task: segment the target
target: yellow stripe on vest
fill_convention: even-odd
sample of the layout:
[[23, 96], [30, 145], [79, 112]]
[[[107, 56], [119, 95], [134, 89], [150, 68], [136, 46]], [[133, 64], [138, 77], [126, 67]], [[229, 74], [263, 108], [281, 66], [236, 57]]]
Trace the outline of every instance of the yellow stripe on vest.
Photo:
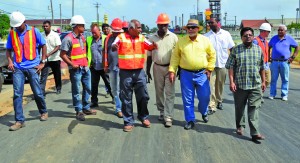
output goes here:
[[82, 55], [71, 56], [71, 59], [77, 59], [86, 58], [86, 54], [80, 54]]
[[140, 58], [144, 58], [144, 54], [136, 54], [132, 55], [118, 55], [118, 58], [123, 59], [127, 59]]
[[30, 60], [33, 60], [33, 53], [32, 46], [33, 48], [32, 41], [32, 30], [29, 30], [29, 40], [30, 52], [29, 56]]
[[72, 48], [79, 48], [80, 46], [80, 44], [74, 44], [73, 43]]
[[[19, 45], [20, 44], [16, 43], [17, 50], [16, 54], [19, 56], [17, 58], [21, 56], [22, 55], [20, 49]], [[13, 34], [14, 40], [17, 40], [17, 34], [14, 30]], [[19, 62], [21, 62], [20, 60]]]

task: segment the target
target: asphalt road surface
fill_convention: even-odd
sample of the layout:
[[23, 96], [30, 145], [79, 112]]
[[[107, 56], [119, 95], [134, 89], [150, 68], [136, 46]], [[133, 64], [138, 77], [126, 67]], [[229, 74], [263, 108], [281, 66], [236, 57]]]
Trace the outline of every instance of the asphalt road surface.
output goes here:
[[[156, 108], [155, 101], [155, 93], [153, 81], [147, 86], [151, 97], [149, 104], [151, 128], [143, 128], [138, 120], [133, 131], [129, 133], [122, 132], [123, 120], [116, 117], [110, 99], [103, 97], [105, 93], [102, 80], [99, 96], [99, 106], [97, 115], [87, 116], [87, 120], [82, 122], [76, 120], [71, 98], [70, 83], [65, 84], [60, 95], [50, 92], [47, 96], [46, 100], [49, 113], [49, 120], [45, 122], [40, 122], [36, 104], [32, 101], [24, 107], [26, 119], [26, 127], [14, 132], [8, 131], [9, 127], [15, 121], [13, 113], [0, 118], [0, 148], [0, 162], [6, 163], [11, 162], [36, 162], [89, 163], [99, 162], [108, 163], [112, 162], [137, 163], [194, 163], [221, 162], [228, 163], [241, 162], [245, 163], [262, 162], [271, 163], [284, 162], [300, 162], [300, 118], [299, 104], [300, 90], [299, 86], [300, 80], [299, 69], [291, 69], [289, 100], [285, 102], [278, 98], [273, 100], [268, 100], [269, 88], [265, 93], [265, 102], [260, 111], [260, 132], [267, 137], [260, 145], [250, 141], [249, 128], [247, 126], [245, 136], [238, 136], [235, 132], [235, 123], [233, 99], [227, 82], [225, 86], [224, 99], [224, 110], [218, 110], [215, 114], [211, 115], [208, 123], [203, 123], [200, 113], [196, 111], [197, 122], [195, 128], [188, 131], [183, 129], [184, 124], [183, 111], [179, 82], [176, 83], [176, 94], [173, 127], [165, 128], [162, 123], [157, 120], [159, 113]], [[136, 114], [136, 105], [133, 110]]]

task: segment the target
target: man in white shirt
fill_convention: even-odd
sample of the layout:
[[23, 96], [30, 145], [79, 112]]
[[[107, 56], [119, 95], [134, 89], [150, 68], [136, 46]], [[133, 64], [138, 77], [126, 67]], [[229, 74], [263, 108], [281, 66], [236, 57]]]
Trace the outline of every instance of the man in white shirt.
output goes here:
[[44, 21], [43, 23], [43, 27], [44, 31], [42, 34], [46, 41], [47, 51], [46, 60], [42, 61], [46, 64], [45, 65], [41, 72], [41, 77], [40, 82], [43, 93], [46, 95], [45, 88], [48, 75], [49, 71], [49, 68], [51, 68], [54, 76], [56, 88], [56, 93], [59, 94], [61, 93], [62, 82], [61, 81], [61, 70], [60, 65], [61, 61], [60, 54], [60, 50], [61, 41], [59, 35], [55, 32], [51, 30], [51, 25], [50, 21]]
[[216, 50], [216, 65], [214, 70], [211, 75], [210, 80], [210, 85], [211, 93], [208, 114], [212, 114], [216, 111], [216, 107], [221, 110], [223, 110], [222, 99], [223, 88], [225, 83], [227, 70], [226, 71], [225, 65], [227, 60], [229, 56], [229, 50], [230, 50], [234, 47], [234, 43], [231, 36], [229, 32], [224, 30], [220, 28], [218, 24], [219, 20], [216, 18], [212, 17], [209, 22], [208, 21], [211, 30], [207, 33], [204, 35], [209, 38], [213, 45], [215, 50]]

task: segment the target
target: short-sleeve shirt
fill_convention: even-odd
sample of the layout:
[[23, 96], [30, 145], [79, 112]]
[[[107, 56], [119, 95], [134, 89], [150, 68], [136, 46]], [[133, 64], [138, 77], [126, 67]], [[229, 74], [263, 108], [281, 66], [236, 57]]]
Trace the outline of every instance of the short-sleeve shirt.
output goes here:
[[[49, 34], [46, 36], [45, 32], [42, 33], [42, 35], [46, 41], [47, 50], [47, 54], [49, 53], [58, 46], [61, 45], [61, 41], [59, 36], [58, 33], [55, 32], [51, 30]], [[60, 50], [57, 51], [46, 59], [49, 61], [56, 61], [61, 60], [60, 55]]]
[[274, 59], [279, 60], [286, 60], [290, 58], [291, 50], [292, 47], [294, 47], [294, 48], [298, 46], [297, 42], [289, 35], [285, 35], [283, 39], [280, 40], [279, 36], [277, 35], [276, 35], [272, 37], [269, 43], [269, 47], [272, 48], [272, 52], [271, 57], [274, 61]]
[[[19, 63], [16, 62], [16, 58], [14, 57], [13, 56], [13, 61], [14, 67], [18, 68], [19, 69], [27, 69], [32, 68], [40, 64], [41, 58], [39, 47], [45, 45], [46, 43], [45, 39], [43, 37], [40, 32], [37, 28], [34, 28], [35, 32], [36, 40], [36, 58], [32, 60], [27, 60], [24, 55], [24, 50], [22, 56], [22, 61]], [[25, 31], [22, 33], [21, 33], [17, 30], [15, 30], [17, 33], [19, 37], [21, 44], [24, 44], [24, 39], [26, 32], [32, 29], [32, 27], [25, 24]], [[8, 35], [6, 47], [6, 49], [13, 50], [12, 40], [10, 35]]]
[[223, 68], [224, 68], [227, 60], [229, 56], [228, 51], [230, 49], [235, 45], [229, 32], [225, 30], [221, 29], [216, 33], [211, 30], [207, 33], [203, 35], [207, 37], [208, 37], [212, 43], [214, 48], [216, 51], [216, 67]]
[[256, 89], [260, 87], [261, 85], [261, 81], [260, 70], [264, 70], [264, 58], [263, 53], [260, 47], [261, 46], [256, 45], [252, 43], [252, 45], [248, 48], [243, 44], [241, 44], [233, 48], [225, 66], [228, 69], [233, 69], [234, 73], [234, 80], [237, 87], [244, 90]]
[[103, 70], [102, 57], [102, 39], [97, 40], [93, 38], [92, 41], [91, 45], [92, 61], [92, 65], [95, 70]]
[[[61, 50], [68, 52], [66, 53], [69, 57], [70, 56], [72, 48], [72, 39], [69, 37], [65, 37], [62, 41], [62, 43], [60, 49]], [[79, 40], [80, 45], [83, 50], [84, 47], [84, 43], [81, 37], [81, 34], [77, 36], [74, 32], [72, 32], [73, 36]]]

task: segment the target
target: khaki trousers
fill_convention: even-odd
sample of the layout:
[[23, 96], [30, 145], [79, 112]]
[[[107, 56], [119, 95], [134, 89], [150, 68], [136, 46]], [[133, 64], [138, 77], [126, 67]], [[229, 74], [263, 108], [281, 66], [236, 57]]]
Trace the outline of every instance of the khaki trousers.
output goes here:
[[156, 102], [157, 108], [160, 112], [160, 113], [164, 115], [165, 122], [166, 121], [172, 121], [174, 107], [175, 91], [175, 83], [171, 84], [169, 78], [169, 72], [168, 70], [169, 66], [162, 66], [154, 64], [153, 67], [153, 74], [155, 87], [156, 95]]
[[226, 68], [219, 68], [217, 67], [213, 70], [215, 71], [212, 71], [210, 79], [210, 92], [211, 90], [210, 101], [209, 106], [211, 110], [216, 110], [216, 104], [223, 101], [222, 97], [223, 91], [224, 86], [226, 78], [227, 70]]
[[268, 70], [265, 70], [265, 76], [266, 86], [267, 88], [270, 84], [271, 80], [271, 73], [270, 69], [266, 69]]

